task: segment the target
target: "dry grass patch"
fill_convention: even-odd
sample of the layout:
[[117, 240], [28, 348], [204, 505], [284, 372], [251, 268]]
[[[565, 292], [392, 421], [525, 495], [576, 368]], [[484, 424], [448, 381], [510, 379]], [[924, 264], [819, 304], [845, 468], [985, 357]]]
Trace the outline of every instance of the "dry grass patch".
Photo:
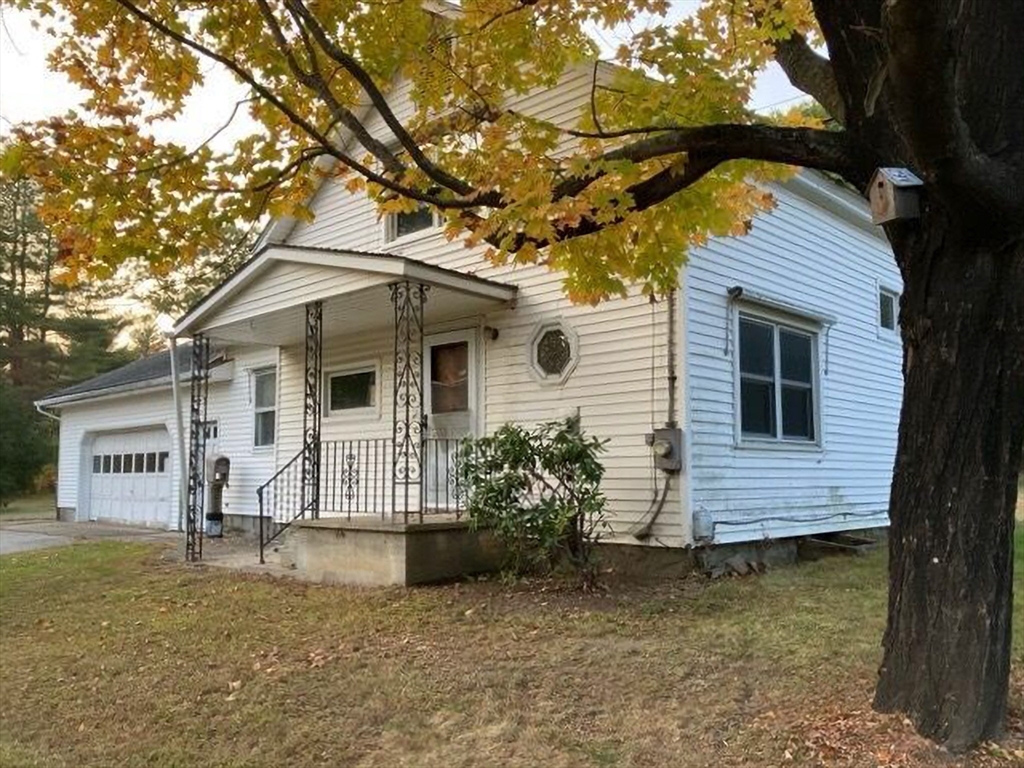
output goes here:
[[[779, 570], [758, 578], [709, 583], [696, 579], [583, 595], [550, 581], [509, 588], [490, 581], [411, 590], [358, 590], [256, 578], [169, 562], [156, 547], [103, 542], [0, 559], [0, 766], [493, 766], [857, 766], [1012, 765], [1021, 739], [954, 761], [917, 738], [896, 718], [880, 718], [868, 709], [884, 617], [884, 557], [836, 559]], [[1024, 709], [1024, 654], [1018, 637], [1014, 700], [1016, 718]]]

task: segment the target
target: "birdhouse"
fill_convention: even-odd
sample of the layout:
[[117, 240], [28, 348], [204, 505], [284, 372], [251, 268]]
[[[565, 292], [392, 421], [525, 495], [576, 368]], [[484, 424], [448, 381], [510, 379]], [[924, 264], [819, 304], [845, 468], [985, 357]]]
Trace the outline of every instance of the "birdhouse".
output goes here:
[[920, 214], [919, 195], [924, 182], [909, 170], [904, 168], [877, 168], [870, 182], [868, 193], [873, 224], [881, 224], [891, 221], [917, 218]]

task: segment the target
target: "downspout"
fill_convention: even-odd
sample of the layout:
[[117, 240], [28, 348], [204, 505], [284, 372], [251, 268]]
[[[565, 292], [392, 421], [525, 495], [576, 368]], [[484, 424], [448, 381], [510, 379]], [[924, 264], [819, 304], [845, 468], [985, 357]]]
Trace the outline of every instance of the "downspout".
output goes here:
[[61, 419], [60, 417], [45, 410], [45, 408], [36, 402], [34, 405], [36, 411], [42, 415], [60, 423]]
[[[38, 403], [34, 403], [35, 410], [42, 415], [57, 422], [59, 426], [61, 421], [60, 417], [47, 411]], [[59, 468], [60, 448], [60, 436], [58, 431], [58, 437], [56, 443], [56, 448], [55, 467]], [[60, 519], [59, 505], [57, 504], [55, 498], [55, 519], [59, 521]]]
[[185, 448], [184, 425], [181, 403], [177, 350], [177, 341], [173, 333], [168, 333], [167, 337], [170, 345], [171, 375], [171, 385], [177, 432], [177, 446], [179, 474], [179, 479], [177, 497], [178, 523], [178, 531], [183, 531], [184, 511], [186, 489], [187, 469], [185, 465]]

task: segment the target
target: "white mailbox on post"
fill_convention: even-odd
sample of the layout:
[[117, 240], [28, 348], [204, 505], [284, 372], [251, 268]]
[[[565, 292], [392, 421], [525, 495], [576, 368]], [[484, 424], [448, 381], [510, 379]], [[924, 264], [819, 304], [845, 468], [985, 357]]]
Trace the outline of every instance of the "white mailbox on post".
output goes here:
[[891, 167], [877, 169], [871, 179], [868, 193], [873, 224], [881, 224], [895, 220], [918, 218], [920, 214], [919, 195], [923, 181], [906, 168]]

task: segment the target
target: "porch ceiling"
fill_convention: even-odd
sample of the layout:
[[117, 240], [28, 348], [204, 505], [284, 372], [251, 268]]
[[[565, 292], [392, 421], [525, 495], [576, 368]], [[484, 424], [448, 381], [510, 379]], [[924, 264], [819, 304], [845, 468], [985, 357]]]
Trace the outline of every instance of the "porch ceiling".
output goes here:
[[202, 333], [212, 338], [231, 342], [278, 345], [294, 343], [304, 338], [304, 304], [313, 301], [323, 301], [325, 334], [358, 333], [393, 325], [393, 309], [389, 296], [389, 284], [403, 280], [422, 283], [430, 287], [423, 322], [430, 324], [481, 314], [514, 301], [516, 287], [393, 255], [272, 244], [260, 250], [242, 268], [207, 295], [176, 324], [174, 334], [180, 336]]

